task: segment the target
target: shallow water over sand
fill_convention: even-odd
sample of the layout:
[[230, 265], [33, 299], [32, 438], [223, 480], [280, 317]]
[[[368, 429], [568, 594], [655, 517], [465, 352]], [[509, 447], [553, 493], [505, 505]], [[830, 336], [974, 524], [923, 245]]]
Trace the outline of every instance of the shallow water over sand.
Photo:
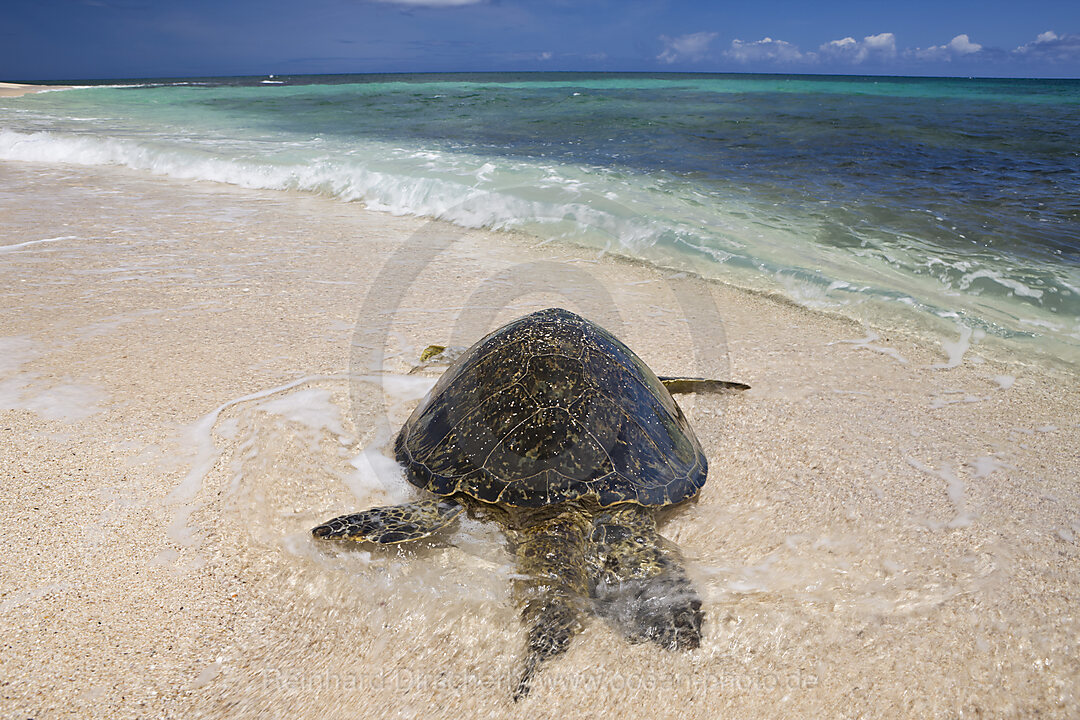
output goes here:
[[328, 196], [394, 214], [433, 217], [468, 227], [520, 230], [551, 241], [586, 244], [786, 296], [803, 305], [839, 311], [868, 322], [955, 323], [964, 331], [985, 333], [1022, 353], [1040, 352], [1076, 364], [1080, 355], [1080, 185], [1080, 158], [1074, 150], [1080, 85], [1070, 80], [976, 80], [929, 78], [521, 73], [517, 74], [288, 77], [267, 86], [261, 78], [196, 79], [73, 89], [0, 100], [0, 159], [123, 166], [158, 175]]
[[[7, 439], [0, 455], [5, 523], [0, 627], [13, 649], [0, 658], [6, 710], [53, 717], [354, 717], [373, 708], [404, 716], [567, 716], [588, 702], [600, 716], [679, 717], [1069, 715], [1077, 697], [1080, 500], [1076, 489], [1079, 390], [1075, 376], [983, 356], [975, 337], [965, 346], [919, 342], [888, 327], [862, 327], [772, 299], [581, 251], [364, 212], [323, 199], [144, 178], [128, 172], [8, 164], [0, 175], [6, 244], [69, 237], [22, 247], [0, 256], [6, 311], [0, 315], [0, 382], [19, 390], [0, 412]], [[410, 496], [384, 449], [433, 375], [407, 375], [427, 343], [461, 344], [515, 316], [555, 303], [594, 317], [619, 335], [658, 372], [716, 375], [749, 382], [754, 389], [740, 397], [687, 397], [682, 403], [710, 459], [710, 477], [698, 500], [666, 515], [660, 531], [683, 549], [706, 611], [702, 648], [683, 654], [628, 643], [595, 619], [564, 658], [544, 669], [529, 699], [514, 706], [508, 697], [520, 670], [524, 639], [509, 593], [514, 568], [497, 528], [470, 521], [437, 543], [391, 551], [338, 549], [314, 543], [308, 530], [326, 517]], [[32, 399], [61, 387], [92, 389], [52, 416]]]

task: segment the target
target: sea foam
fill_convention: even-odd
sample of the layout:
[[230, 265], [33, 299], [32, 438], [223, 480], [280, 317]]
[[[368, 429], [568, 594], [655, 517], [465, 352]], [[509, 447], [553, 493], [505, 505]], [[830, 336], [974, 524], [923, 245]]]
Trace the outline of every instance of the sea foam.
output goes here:
[[[1064, 223], [1058, 231], [1033, 225], [1025, 213], [989, 218], [978, 204], [928, 195], [900, 179], [882, 184], [879, 164], [891, 169], [889, 153], [868, 159], [867, 173], [857, 178], [845, 170], [834, 187], [826, 181], [846, 157], [845, 144], [809, 159], [784, 142], [801, 136], [808, 126], [820, 131], [821, 104], [808, 109], [796, 98], [824, 81], [787, 86], [798, 113], [779, 119], [771, 112], [751, 123], [704, 125], [669, 119], [670, 102], [703, 103], [699, 93], [715, 96], [698, 108], [710, 115], [742, 117], [748, 106], [719, 102], [728, 92], [762, 92], [754, 81], [609, 78], [518, 82], [378, 82], [269, 86], [254, 77], [252, 86], [196, 87], [202, 80], [76, 90], [0, 106], [0, 160], [119, 166], [181, 179], [220, 182], [253, 189], [300, 191], [361, 203], [371, 210], [445, 220], [466, 227], [525, 231], [545, 241], [565, 240], [700, 273], [759, 290], [781, 292], [802, 305], [840, 309], [873, 323], [871, 305], [904, 316], [953, 313], [958, 323], [999, 338], [1040, 340], [1057, 352], [1070, 348], [1080, 359], [1080, 271], [1043, 247], [1071, 249], [1075, 233]], [[568, 96], [588, 89], [580, 103], [603, 102], [615, 130], [584, 122]], [[974, 193], [1000, 193], [993, 165], [967, 171]], [[895, 108], [857, 99], [860, 112], [885, 112], [882, 122], [894, 122]], [[926, 111], [918, 93], [905, 101], [905, 113]], [[620, 92], [647, 89], [650, 97], [625, 103]], [[551, 95], [539, 117], [530, 104], [538, 93]], [[900, 144], [926, 140], [907, 137], [904, 122], [897, 129]], [[949, 119], [919, 115], [931, 123]]]

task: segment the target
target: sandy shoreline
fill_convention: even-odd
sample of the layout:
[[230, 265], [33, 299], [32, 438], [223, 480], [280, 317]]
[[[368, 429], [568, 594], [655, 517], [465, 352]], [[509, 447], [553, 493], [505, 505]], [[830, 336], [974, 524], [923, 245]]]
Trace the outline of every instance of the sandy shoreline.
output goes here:
[[[119, 169], [0, 163], [0, 263], [5, 311], [0, 314], [0, 510], [7, 519], [0, 533], [1, 705], [7, 714], [49, 717], [354, 717], [358, 715], [567, 717], [589, 702], [599, 717], [918, 717], [1071, 715], [1080, 691], [1080, 554], [1079, 381], [1064, 372], [980, 357], [977, 345], [951, 364], [937, 343], [920, 344], [763, 297], [583, 251], [378, 214], [328, 199], [151, 178]], [[507, 592], [512, 567], [491, 529], [465, 524], [448, 546], [392, 554], [329, 552], [312, 544], [307, 529], [328, 516], [401, 497], [377, 452], [426, 387], [407, 371], [427, 343], [467, 343], [485, 329], [540, 307], [559, 304], [580, 311], [614, 330], [659, 373], [721, 375], [754, 385], [744, 397], [682, 399], [710, 460], [710, 478], [698, 502], [674, 512], [660, 530], [682, 548], [705, 598], [705, 640], [700, 651], [680, 655], [628, 644], [596, 619], [522, 704], [507, 699], [524, 640]]]
[[27, 94], [35, 93], [50, 90], [65, 89], [71, 86], [61, 86], [39, 85], [0, 82], [0, 97], [18, 97]]

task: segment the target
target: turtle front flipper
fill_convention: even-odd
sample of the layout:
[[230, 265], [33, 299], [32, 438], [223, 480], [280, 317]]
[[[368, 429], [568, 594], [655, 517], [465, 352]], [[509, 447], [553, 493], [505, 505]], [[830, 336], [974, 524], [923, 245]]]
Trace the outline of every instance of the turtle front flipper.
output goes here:
[[632, 642], [650, 641], [668, 649], [694, 649], [700, 646], [702, 621], [701, 600], [686, 574], [675, 550], [664, 549], [664, 541], [657, 531], [652, 514], [647, 508], [629, 503], [604, 510], [595, 517], [591, 533], [588, 558], [590, 591], [595, 601], [597, 613], [613, 624]]
[[746, 390], [750, 389], [749, 385], [737, 382], [693, 377], [669, 377], [663, 376], [658, 378], [670, 393], [715, 393]]
[[516, 701], [530, 693], [532, 680], [542, 662], [566, 652], [571, 640], [582, 628], [583, 602], [588, 589], [585, 562], [587, 523], [579, 510], [570, 508], [515, 533], [517, 563], [522, 577], [515, 581], [515, 596], [522, 609], [522, 619], [528, 630], [524, 671], [512, 697]]
[[423, 538], [431, 535], [454, 520], [464, 510], [460, 504], [444, 498], [432, 498], [408, 504], [373, 508], [364, 512], [337, 517], [312, 529], [312, 535], [321, 538], [338, 538], [356, 541], [368, 541], [383, 544], [394, 544]]
[[420, 364], [414, 367], [410, 370], [409, 374], [414, 374], [423, 370], [431, 366], [449, 366], [469, 349], [467, 347], [459, 346], [428, 345], [421, 353], [419, 358]]

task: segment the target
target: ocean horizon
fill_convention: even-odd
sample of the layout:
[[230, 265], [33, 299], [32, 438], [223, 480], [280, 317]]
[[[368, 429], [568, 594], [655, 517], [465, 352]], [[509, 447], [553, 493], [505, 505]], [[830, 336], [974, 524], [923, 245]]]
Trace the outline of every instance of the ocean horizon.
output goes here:
[[870, 74], [793, 72], [744, 72], [732, 71], [714, 72], [695, 70], [568, 70], [549, 71], [539, 70], [450, 70], [428, 71], [393, 70], [382, 71], [315, 73], [299, 73], [283, 72], [252, 74], [248, 73], [225, 73], [205, 75], [175, 74], [138, 76], [22, 78], [5, 78], [3, 82], [47, 86], [97, 86], [133, 83], [169, 83], [179, 81], [212, 81], [239, 80], [247, 82], [260, 82], [268, 78], [285, 78], [295, 82], [310, 81], [314, 84], [330, 84], [337, 78], [348, 78], [347, 82], [355, 82], [357, 78], [367, 79], [406, 76], [412, 78], [428, 77], [539, 76], [594, 77], [625, 76], [684, 77], [724, 77], [739, 78], [762, 77], [807, 78], [847, 78], [861, 80], [930, 80], [1061, 82], [1080, 84], [1080, 78], [1069, 75], [975, 75], [962, 73], [953, 75], [927, 74]]

